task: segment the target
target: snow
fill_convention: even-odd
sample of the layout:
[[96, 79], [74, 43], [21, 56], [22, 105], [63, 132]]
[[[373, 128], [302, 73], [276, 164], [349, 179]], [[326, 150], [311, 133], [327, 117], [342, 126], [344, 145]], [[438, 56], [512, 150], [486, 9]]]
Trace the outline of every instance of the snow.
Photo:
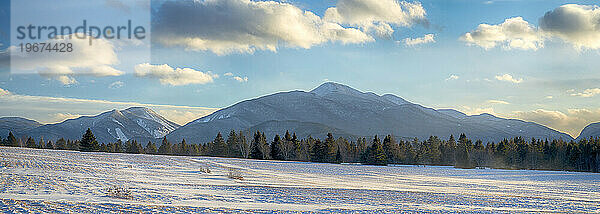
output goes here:
[[128, 139], [125, 135], [120, 128], [115, 128], [115, 131], [117, 135], [117, 139], [119, 139], [124, 142], [128, 141]]
[[122, 127], [126, 127], [114, 118], [111, 118], [113, 122], [114, 122], [118, 124]]
[[[226, 158], [90, 153], [0, 147], [0, 209], [10, 212], [52, 212], [58, 210], [70, 213], [89, 212], [102, 213], [118, 211], [164, 213], [175, 212], [180, 213], [277, 212], [338, 212], [357, 213], [370, 212], [389, 213], [400, 212], [472, 212], [485, 213], [508, 212], [512, 213], [535, 212], [600, 213], [600, 185], [600, 174], [571, 172], [481, 169], [455, 169], [450, 167], [412, 166], [367, 166], [351, 164], [328, 164], [297, 162], [250, 160]], [[132, 193], [132, 199], [121, 199], [108, 197], [106, 189], [113, 186], [128, 188]], [[244, 176], [243, 180], [229, 179], [227, 175], [231, 168]], [[202, 172], [201, 168], [210, 168], [210, 173]]]

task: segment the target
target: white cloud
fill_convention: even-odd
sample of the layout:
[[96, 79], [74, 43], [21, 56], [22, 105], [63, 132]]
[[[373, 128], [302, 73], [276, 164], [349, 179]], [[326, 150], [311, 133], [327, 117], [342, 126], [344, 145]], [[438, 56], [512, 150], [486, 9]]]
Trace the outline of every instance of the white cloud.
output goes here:
[[63, 75], [59, 75], [61, 76], [56, 76], [55, 79], [62, 83], [64, 85], [71, 85], [76, 84], [78, 83], [76, 79], [71, 76]]
[[491, 104], [501, 104], [506, 105], [511, 103], [505, 101], [499, 100], [487, 100], [486, 103]]
[[553, 96], [549, 95], [544, 98], [548, 99], [553, 99]]
[[120, 88], [124, 86], [124, 82], [120, 81], [118, 81], [111, 83], [108, 87], [108, 88], [113, 89], [115, 89]]
[[464, 34], [460, 39], [471, 45], [476, 45], [486, 49], [490, 49], [502, 44], [504, 49], [536, 50], [544, 46], [544, 41], [543, 37], [536, 28], [531, 25], [521, 17], [516, 17], [507, 19], [502, 23], [497, 25], [481, 24], [478, 26], [476, 30]]
[[346, 28], [336, 23], [325, 21], [320, 17], [309, 11], [304, 11], [289, 3], [269, 1], [233, 0], [211, 0], [197, 1], [185, 0], [183, 1], [168, 1], [161, 5], [157, 13], [157, 22], [153, 27], [153, 39], [166, 46], [180, 46], [193, 51], [210, 51], [218, 55], [224, 55], [234, 53], [252, 53], [256, 50], [265, 50], [276, 51], [280, 45], [307, 49], [313, 46], [329, 42], [340, 42], [344, 44], [354, 44], [375, 41], [372, 37], [355, 28]]
[[229, 72], [227, 73], [225, 73], [224, 76], [233, 76], [233, 73]]
[[390, 25], [409, 27], [415, 24], [427, 24], [426, 11], [422, 6], [420, 2], [410, 2], [394, 0], [338, 0], [336, 7], [328, 8], [326, 11], [323, 19], [327, 21], [360, 27], [365, 32], [372, 32], [381, 37], [390, 37], [394, 31]]
[[243, 77], [243, 78], [238, 76], [234, 76], [236, 77], [233, 77], [236, 81], [241, 82], [246, 82], [248, 81], [248, 77]]
[[132, 102], [118, 102], [101, 100], [70, 98], [39, 96], [22, 95], [11, 93], [5, 90], [0, 90], [0, 116], [19, 116], [37, 120], [43, 123], [54, 123], [58, 122], [81, 115], [95, 115], [99, 113], [113, 109], [122, 109], [137, 106], [148, 107], [158, 112], [166, 118], [179, 124], [183, 124], [207, 115], [219, 109], [213, 108], [169, 105], [147, 104]]
[[496, 79], [500, 81], [503, 81], [515, 83], [520, 83], [524, 80], [522, 78], [518, 78], [518, 79], [513, 77], [512, 75], [508, 74], [503, 74], [505, 75], [501, 75], [495, 76]]
[[569, 94], [572, 96], [585, 97], [593, 97], [599, 94], [600, 94], [600, 88], [591, 88], [590, 89], [586, 89], [582, 92], [574, 93]]
[[434, 38], [434, 34], [427, 34], [422, 37], [416, 38], [405, 38], [403, 41], [405, 45], [410, 46], [420, 45], [421, 44], [434, 43], [436, 42]]
[[559, 38], [566, 42], [571, 44], [578, 49], [586, 48], [591, 49], [600, 49], [600, 7], [593, 5], [588, 5], [566, 4], [546, 13], [540, 20], [540, 28], [546, 33]]
[[512, 117], [535, 122], [549, 127], [558, 130], [564, 131], [574, 137], [578, 136], [583, 128], [591, 123], [600, 121], [600, 109], [593, 110], [587, 109], [568, 109], [566, 113], [558, 111], [538, 109], [531, 111], [516, 111], [508, 116]]
[[543, 47], [545, 40], [556, 38], [570, 44], [578, 50], [585, 49], [600, 49], [600, 7], [596, 5], [588, 5], [566, 4], [546, 13], [539, 21], [539, 28], [531, 25], [520, 17], [506, 19], [503, 23], [497, 25], [481, 24], [475, 30], [463, 35], [460, 39], [471, 45], [476, 45], [486, 49], [490, 49], [500, 45], [507, 49], [536, 50]]
[[456, 80], [460, 78], [458, 75], [450, 75], [449, 77], [444, 80], [447, 80], [445, 81]]
[[141, 77], [145, 77], [158, 78], [161, 84], [165, 85], [178, 86], [192, 84], [203, 84], [212, 83], [215, 78], [219, 78], [217, 74], [213, 74], [210, 72], [203, 72], [199, 71], [189, 68], [173, 68], [166, 64], [160, 65], [152, 65], [147, 63], [136, 65], [134, 69], [136, 76]]
[[17, 51], [17, 47], [11, 46], [13, 56], [11, 58], [12, 73], [32, 71], [44, 76], [57, 79], [64, 84], [72, 84], [76, 82], [74, 77], [80, 75], [88, 75], [101, 77], [104, 76], [118, 76], [124, 73], [112, 67], [114, 65], [119, 63], [113, 44], [107, 40], [101, 38], [98, 39], [80, 33], [62, 38], [51, 39], [44, 42], [53, 44], [68, 43], [72, 44], [72, 52], [58, 53], [45, 51], [39, 52], [25, 52]]

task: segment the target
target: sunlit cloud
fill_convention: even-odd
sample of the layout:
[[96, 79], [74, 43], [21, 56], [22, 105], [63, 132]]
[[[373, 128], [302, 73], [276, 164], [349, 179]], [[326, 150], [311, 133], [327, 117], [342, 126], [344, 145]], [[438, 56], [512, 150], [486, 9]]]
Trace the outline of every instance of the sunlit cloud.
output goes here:
[[303, 10], [289, 3], [272, 1], [228, 0], [214, 0], [198, 1], [185, 0], [181, 1], [167, 1], [158, 8], [156, 18], [157, 22], [153, 26], [153, 39], [164, 46], [179, 46], [191, 51], [209, 51], [219, 55], [225, 55], [235, 53], [252, 53], [257, 50], [267, 50], [275, 52], [281, 46], [307, 49], [328, 42], [339, 42], [343, 44], [358, 44], [375, 41], [374, 39], [359, 29], [350, 27], [344, 27], [337, 23], [324, 20], [312, 12]]
[[454, 80], [458, 80], [460, 77], [457, 75], [451, 74], [453, 75], [451, 75], [447, 78], [444, 80], [449, 81]]
[[505, 101], [499, 100], [487, 100], [486, 103], [491, 104], [498, 104], [507, 105], [511, 103]]
[[212, 83], [216, 77], [217, 79], [219, 75], [209, 72], [203, 72], [199, 71], [189, 68], [173, 68], [167, 64], [159, 65], [152, 65], [147, 63], [136, 65], [134, 69], [136, 76], [141, 77], [157, 78], [164, 85], [179, 86], [193, 84], [203, 84]]
[[599, 94], [600, 94], [600, 88], [592, 88], [590, 89], [586, 89], [582, 92], [574, 93], [569, 94], [572, 96], [585, 97], [593, 97]]
[[476, 29], [461, 36], [460, 39], [469, 45], [473, 45], [488, 49], [501, 46], [505, 49], [537, 50], [544, 47], [544, 42], [555, 38], [573, 46], [576, 50], [589, 49], [600, 49], [600, 7], [596, 5], [588, 5], [566, 4], [544, 14], [539, 20], [539, 27], [535, 27], [521, 17], [510, 18], [499, 24], [480, 24]]
[[495, 76], [495, 79], [501, 81], [509, 82], [514, 83], [518, 83], [516, 84], [523, 82], [523, 80], [522, 78], [518, 78], [518, 79], [513, 77], [512, 75], [508, 74], [502, 74], [504, 75], [499, 75]]
[[427, 34], [422, 37], [416, 38], [405, 38], [403, 41], [403, 43], [407, 46], [415, 46], [430, 43], [434, 43], [436, 42], [434, 36], [434, 34]]
[[600, 121], [600, 109], [568, 109], [567, 112], [556, 111], [554, 110], [537, 109], [530, 111], [515, 111], [508, 115], [507, 116], [534, 122], [544, 125], [554, 129], [563, 131], [574, 137], [578, 136], [583, 128], [591, 123]]
[[16, 51], [17, 47], [11, 46], [12, 51], [11, 62], [11, 72], [15, 73], [28, 72], [36, 72], [43, 76], [56, 79], [65, 85], [77, 84], [75, 77], [83, 75], [100, 77], [111, 76], [118, 76], [125, 73], [112, 67], [119, 63], [114, 45], [108, 40], [101, 38], [96, 38], [80, 33], [78, 33], [45, 41], [45, 43], [60, 44], [72, 44], [72, 52], [67, 52], [59, 54], [45, 51], [37, 52], [26, 52]]

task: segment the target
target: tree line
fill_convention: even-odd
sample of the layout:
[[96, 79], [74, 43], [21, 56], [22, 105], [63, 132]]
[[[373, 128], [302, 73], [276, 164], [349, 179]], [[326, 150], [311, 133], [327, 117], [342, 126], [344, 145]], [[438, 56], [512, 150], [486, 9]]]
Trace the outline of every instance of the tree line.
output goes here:
[[0, 142], [4, 146], [39, 148], [44, 149], [75, 150], [87, 152], [93, 151], [117, 153], [149, 154], [223, 157], [335, 163], [360, 163], [374, 165], [403, 164], [410, 165], [439, 165], [454, 166], [458, 168], [468, 168], [483, 167], [509, 169], [558, 170], [600, 172], [600, 138], [584, 139], [578, 142], [558, 140], [536, 139], [525, 140], [520, 136], [498, 142], [489, 142], [485, 144], [480, 140], [473, 141], [462, 133], [457, 140], [451, 135], [446, 141], [434, 135], [425, 140], [414, 139], [410, 140], [397, 140], [390, 134], [381, 139], [376, 135], [371, 140], [363, 137], [352, 141], [342, 137], [335, 138], [330, 132], [324, 140], [309, 136], [300, 140], [295, 134], [288, 131], [282, 136], [276, 135], [269, 141], [264, 133], [259, 131], [254, 132], [252, 138], [247, 139], [243, 132], [230, 131], [226, 139], [219, 133], [210, 143], [188, 144], [185, 139], [178, 143], [171, 143], [165, 136], [159, 146], [150, 141], [145, 146], [133, 140], [99, 144], [89, 128], [80, 140], [66, 140], [62, 138], [54, 142], [41, 139], [37, 142], [30, 136], [24, 143], [11, 133]]

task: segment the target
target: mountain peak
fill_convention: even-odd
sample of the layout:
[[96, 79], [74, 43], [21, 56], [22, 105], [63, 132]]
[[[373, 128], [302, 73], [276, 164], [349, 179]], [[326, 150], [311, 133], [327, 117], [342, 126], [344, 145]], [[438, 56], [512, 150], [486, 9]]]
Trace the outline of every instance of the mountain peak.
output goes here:
[[363, 93], [355, 89], [345, 85], [339, 83], [331, 82], [325, 82], [316, 88], [310, 91], [312, 93], [320, 96], [324, 96], [329, 94], [336, 93], [344, 94], [349, 95], [362, 95]]

